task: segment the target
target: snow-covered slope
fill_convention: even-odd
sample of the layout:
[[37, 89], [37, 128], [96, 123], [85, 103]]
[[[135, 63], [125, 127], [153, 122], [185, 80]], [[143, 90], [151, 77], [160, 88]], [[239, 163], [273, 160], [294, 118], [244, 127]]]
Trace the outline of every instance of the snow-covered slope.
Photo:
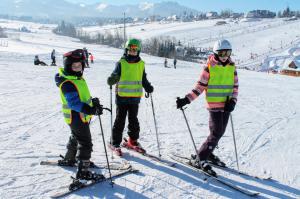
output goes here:
[[[228, 24], [220, 26], [215, 25], [218, 20], [208, 20], [192, 22], [157, 23], [141, 24], [129, 24], [126, 28], [126, 34], [130, 37], [137, 37], [143, 40], [157, 36], [172, 36], [187, 46], [204, 47], [212, 47], [215, 41], [222, 38], [226, 38], [232, 41], [234, 58], [240, 67], [258, 68], [262, 60], [268, 56], [281, 52], [288, 48], [292, 47], [300, 41], [300, 31], [299, 33], [300, 20], [287, 22], [282, 19], [264, 19], [259, 21], [247, 22], [228, 21]], [[83, 29], [93, 33], [98, 31], [103, 32], [110, 29], [113, 33], [118, 26], [113, 26], [98, 27], [88, 27]]]
[[[73, 39], [54, 35], [48, 29], [35, 33], [21, 33], [19, 41], [9, 40], [8, 47], [0, 47], [0, 99], [1, 105], [0, 120], [0, 198], [47, 198], [71, 181], [70, 175], [74, 175], [75, 169], [41, 166], [39, 162], [47, 159], [56, 160], [59, 154], [63, 154], [70, 131], [63, 119], [58, 89], [53, 81], [58, 67], [48, 67], [34, 66], [32, 62], [35, 54], [39, 54], [42, 59], [49, 63], [49, 54], [54, 47], [59, 54], [57, 63], [62, 64], [60, 55], [69, 50], [86, 46], [95, 56], [95, 64], [85, 71], [85, 76], [93, 96], [97, 96], [105, 106], [109, 106], [109, 88], [106, 84], [106, 79], [113, 69], [115, 63], [122, 54], [122, 50], [97, 45], [84, 45]], [[240, 163], [240, 169], [258, 175], [272, 175], [274, 181], [260, 181], [234, 175], [216, 170], [229, 181], [244, 188], [261, 193], [262, 198], [300, 198], [300, 175], [299, 164], [300, 160], [299, 135], [300, 108], [299, 79], [283, 76], [239, 70], [240, 92], [237, 108], [233, 113], [233, 117]], [[183, 166], [171, 168], [150, 161], [146, 158], [136, 154], [125, 152], [125, 158], [136, 168], [140, 170], [140, 174], [131, 174], [117, 179], [113, 189], [108, 183], [100, 184], [72, 195], [67, 198], [229, 198], [245, 198], [247, 197], [213, 180], [203, 181], [202, 175]], [[175, 106], [176, 96], [183, 96], [192, 89], [202, 68], [199, 64], [178, 61], [177, 69], [163, 68], [163, 59], [142, 54], [149, 79], [155, 87], [153, 98], [156, 112], [161, 149], [164, 159], [170, 152], [177, 152], [187, 156], [194, 152], [182, 114]], [[204, 141], [208, 133], [208, 114], [204, 106], [204, 99], [202, 95], [198, 100], [189, 105], [186, 112], [197, 146]], [[157, 148], [150, 99], [143, 99], [140, 105], [141, 143], [151, 154], [157, 154]], [[226, 133], [222, 139], [216, 152], [229, 166], [235, 167], [234, 151], [230, 123]], [[92, 158], [97, 164], [105, 164], [104, 150], [100, 133], [99, 121], [95, 117], [91, 124], [94, 147]], [[110, 127], [110, 115], [106, 113], [102, 116], [105, 138], [109, 141]], [[112, 161], [120, 161], [116, 158]]]

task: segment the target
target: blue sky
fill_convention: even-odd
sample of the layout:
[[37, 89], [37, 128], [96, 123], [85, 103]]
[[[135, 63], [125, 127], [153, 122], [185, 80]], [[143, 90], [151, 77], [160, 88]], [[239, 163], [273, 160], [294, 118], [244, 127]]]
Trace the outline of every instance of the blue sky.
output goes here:
[[[255, 9], [266, 9], [274, 11], [282, 10], [288, 6], [293, 10], [300, 10], [300, 0], [170, 0], [175, 1], [182, 5], [189, 7], [194, 8], [200, 11], [209, 11], [213, 10], [218, 11], [226, 9], [230, 9], [234, 11], [239, 11], [239, 12], [252, 10]], [[133, 4], [138, 4], [144, 2], [152, 2], [156, 3], [158, 2], [162, 2], [162, 0], [66, 0], [74, 3], [81, 2], [88, 4], [91, 3], [99, 3], [99, 2], [116, 5]]]

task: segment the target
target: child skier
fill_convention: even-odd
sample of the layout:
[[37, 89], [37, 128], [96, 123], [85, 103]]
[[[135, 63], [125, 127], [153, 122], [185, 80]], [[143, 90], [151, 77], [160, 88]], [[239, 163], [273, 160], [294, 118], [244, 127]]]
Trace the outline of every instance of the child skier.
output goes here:
[[94, 61], [94, 55], [90, 53], [89, 54], [90, 61], [93, 65]]
[[139, 137], [140, 128], [137, 116], [139, 107], [140, 100], [143, 94], [143, 87], [147, 93], [152, 93], [154, 89], [147, 79], [145, 69], [145, 65], [144, 61], [140, 58], [141, 44], [140, 40], [134, 39], [129, 39], [126, 43], [125, 52], [122, 58], [116, 64], [116, 66], [113, 72], [106, 82], [111, 86], [116, 84], [116, 118], [114, 123], [110, 147], [118, 156], [122, 156], [122, 152], [120, 148], [120, 145], [122, 141], [122, 135], [125, 125], [126, 117], [128, 113], [128, 135], [129, 137], [128, 142], [124, 142], [124, 145], [135, 150], [139, 152], [145, 152], [138, 141]]
[[183, 98], [178, 98], [176, 102], [179, 109], [193, 101], [204, 91], [206, 94], [207, 108], [209, 112], [209, 125], [210, 133], [206, 140], [198, 150], [199, 160], [196, 155], [192, 156], [191, 164], [196, 167], [201, 169], [215, 176], [216, 174], [208, 163], [216, 164], [220, 166], [225, 166], [225, 163], [220, 161], [220, 159], [212, 153], [224, 133], [227, 125], [230, 114], [234, 109], [237, 101], [238, 91], [238, 78], [235, 66], [231, 59], [232, 46], [228, 40], [219, 40], [214, 45], [213, 50], [214, 54], [209, 56], [207, 61], [207, 65], [205, 66], [195, 87], [192, 91]]
[[64, 68], [60, 68], [58, 73], [55, 77], [56, 85], [59, 87], [62, 104], [62, 109], [66, 123], [70, 126], [71, 134], [67, 147], [67, 151], [63, 160], [59, 160], [59, 165], [66, 166], [74, 166], [77, 158], [78, 168], [76, 176], [76, 179], [83, 180], [97, 179], [104, 177], [100, 174], [93, 173], [89, 170], [92, 148], [93, 144], [92, 143], [89, 123], [92, 115], [101, 115], [103, 111], [103, 107], [100, 103], [98, 98], [92, 98], [84, 78], [82, 77], [85, 63], [85, 57], [82, 49], [78, 49], [64, 54]]

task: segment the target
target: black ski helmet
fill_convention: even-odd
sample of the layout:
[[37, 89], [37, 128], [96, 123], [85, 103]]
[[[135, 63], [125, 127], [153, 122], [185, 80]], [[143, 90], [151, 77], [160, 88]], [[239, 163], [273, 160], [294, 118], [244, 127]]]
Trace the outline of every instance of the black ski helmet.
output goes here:
[[[76, 49], [76, 50], [68, 52], [63, 55], [63, 59], [64, 69], [67, 74], [71, 75], [82, 76], [83, 71], [85, 66], [85, 57], [84, 53], [82, 49]], [[82, 72], [76, 72], [72, 70], [72, 64], [76, 62], [81, 62], [82, 66]]]

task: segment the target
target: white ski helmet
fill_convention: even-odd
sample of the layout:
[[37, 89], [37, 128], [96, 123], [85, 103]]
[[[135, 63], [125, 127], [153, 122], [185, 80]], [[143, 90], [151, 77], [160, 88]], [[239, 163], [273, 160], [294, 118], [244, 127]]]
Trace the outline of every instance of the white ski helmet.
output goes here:
[[213, 48], [213, 52], [217, 54], [219, 52], [217, 51], [224, 50], [232, 50], [232, 47], [229, 41], [225, 39], [220, 40], [216, 41]]

